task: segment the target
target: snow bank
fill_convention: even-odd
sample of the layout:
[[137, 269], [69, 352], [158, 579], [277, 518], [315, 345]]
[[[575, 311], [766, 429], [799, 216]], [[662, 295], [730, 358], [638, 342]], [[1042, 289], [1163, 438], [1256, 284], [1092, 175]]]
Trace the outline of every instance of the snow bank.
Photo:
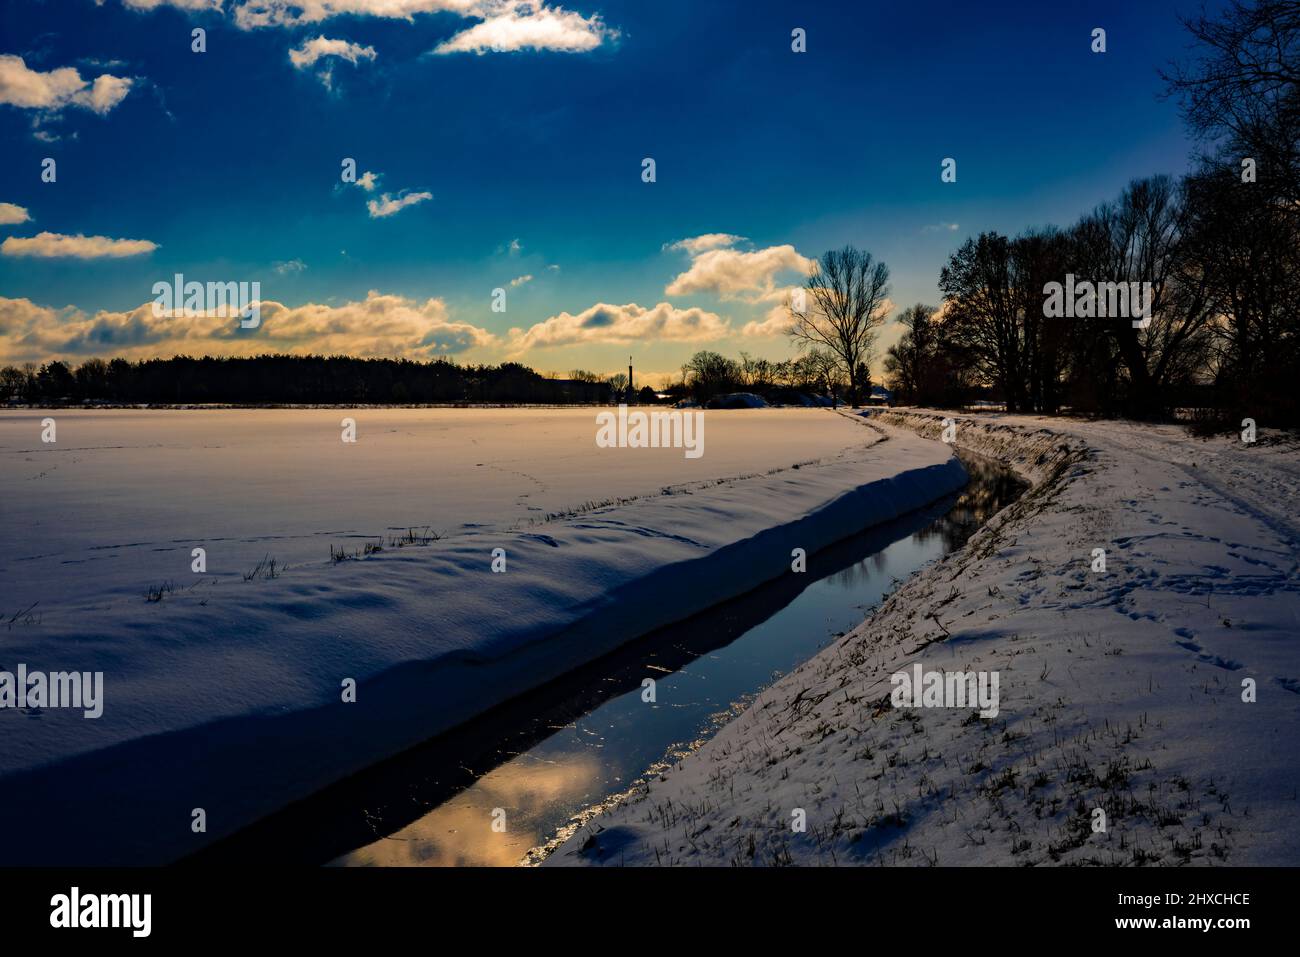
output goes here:
[[[0, 864], [133, 863], [175, 858], [391, 754], [396, 753], [646, 633], [789, 572], [792, 548], [813, 550], [938, 499], [963, 485], [966, 473], [947, 447], [901, 434], [888, 438], [864, 423], [840, 420], [858, 440], [837, 455], [760, 474], [693, 484], [512, 529], [469, 527], [443, 540], [331, 564], [292, 567], [281, 576], [173, 591], [160, 601], [104, 602], [85, 621], [62, 612], [4, 633], [2, 666], [104, 671], [104, 717], [89, 721], [70, 711], [0, 711], [0, 815], [26, 823], [0, 843]], [[340, 700], [346, 678], [357, 682], [355, 704]], [[207, 832], [191, 832], [192, 812], [202, 808]], [[506, 571], [492, 572], [493, 550], [505, 549]], [[600, 454], [634, 456], [639, 450], [609, 450]]]
[[[1283, 443], [1250, 447], [1225, 439], [1197, 441], [1177, 427], [885, 410], [870, 417], [891, 432], [941, 436], [946, 417], [956, 421], [956, 445], [997, 457], [1036, 483], [958, 551], [905, 582], [861, 627], [770, 687], [701, 749], [591, 821], [546, 860], [547, 864], [779, 865], [784, 864], [1094, 865], [1300, 864], [1294, 743], [1300, 733], [1300, 648], [1297, 644], [1300, 449]], [[1000, 675], [998, 717], [980, 718], [973, 707], [894, 707], [891, 676], [920, 664], [927, 671]]]

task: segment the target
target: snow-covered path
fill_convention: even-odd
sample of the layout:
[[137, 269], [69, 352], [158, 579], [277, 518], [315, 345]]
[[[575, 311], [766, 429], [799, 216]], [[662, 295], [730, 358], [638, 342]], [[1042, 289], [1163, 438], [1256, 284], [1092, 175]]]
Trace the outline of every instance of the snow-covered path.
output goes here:
[[[1199, 440], [1174, 427], [985, 415], [957, 416], [956, 444], [1002, 459], [1037, 484], [957, 552], [902, 585], [860, 628], [770, 688], [698, 752], [584, 828], [547, 860], [547, 864], [1102, 864], [1299, 864], [1300, 774], [1294, 758], [1300, 733], [1299, 453], [1293, 444], [1246, 445], [1226, 439]], [[971, 707], [894, 707], [890, 676], [920, 663], [925, 671], [996, 673], [1000, 679], [999, 714], [981, 719]], [[872, 416], [877, 424], [939, 438], [943, 414], [889, 411]]]

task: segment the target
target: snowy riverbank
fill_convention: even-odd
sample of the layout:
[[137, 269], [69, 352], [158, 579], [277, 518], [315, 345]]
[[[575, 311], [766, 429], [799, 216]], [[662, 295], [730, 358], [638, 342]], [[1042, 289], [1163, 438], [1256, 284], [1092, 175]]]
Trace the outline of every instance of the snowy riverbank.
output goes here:
[[[862, 626], [772, 686], [700, 750], [583, 828], [546, 860], [546, 864], [753, 865], [798, 864], [975, 865], [1296, 864], [1300, 859], [1295, 741], [1300, 735], [1300, 520], [1300, 454], [1293, 443], [1245, 445], [1228, 439], [1197, 440], [1175, 427], [989, 415], [957, 417], [956, 445], [1000, 459], [1033, 481], [1035, 487], [956, 552], [903, 584]], [[1000, 677], [1000, 714], [984, 720], [971, 708], [894, 708], [890, 676], [920, 663], [927, 671], [996, 672]], [[891, 435], [940, 436], [943, 414], [889, 411], [871, 415]], [[1096, 549], [1105, 549], [1105, 571], [1098, 570]]]
[[[559, 423], [549, 445], [537, 441], [530, 469], [528, 435], [512, 423], [514, 462], [497, 467], [502, 474], [551, 470], [579, 490], [602, 468], [613, 468], [611, 484], [633, 493], [610, 505], [575, 505], [534, 521], [485, 525], [470, 521], [439, 540], [397, 543], [355, 560], [294, 563], [277, 577], [193, 576], [155, 601], [146, 600], [143, 580], [124, 583], [121, 570], [89, 573], [86, 595], [64, 581], [42, 582], [24, 571], [29, 588], [56, 592], [38, 618], [20, 619], [3, 633], [0, 667], [104, 673], [103, 716], [87, 720], [76, 710], [0, 710], [0, 813], [28, 823], [4, 842], [0, 863], [126, 863], [174, 859], [289, 803], [639, 636], [789, 572], [793, 548], [812, 552], [862, 528], [922, 506], [960, 487], [966, 475], [948, 447], [819, 410], [707, 412], [709, 452], [693, 466], [716, 471], [667, 488], [644, 487], [670, 467], [644, 453], [671, 453], [673, 475], [685, 467], [680, 450], [596, 449], [590, 416]], [[350, 513], [316, 509], [257, 470], [257, 460], [232, 433], [223, 440], [238, 449], [212, 459], [244, 462], [265, 509], [293, 498], [294, 529], [280, 544], [320, 551], [340, 533], [305, 531], [354, 525]], [[129, 474], [75, 473], [77, 462], [103, 447], [84, 442], [48, 464], [33, 459], [44, 450], [9, 449], [5, 468], [34, 470], [22, 492], [39, 509], [43, 481], [57, 467], [99, 493], [102, 511], [116, 498], [137, 509]], [[132, 529], [131, 545], [158, 539], [133, 555], [165, 551], [188, 572], [191, 543], [218, 552], [223, 536], [197, 537], [171, 519]], [[381, 529], [425, 524], [383, 492], [384, 474], [357, 473], [367, 516], [387, 509]], [[463, 517], [492, 512], [491, 493], [466, 478]], [[209, 527], [248, 521], [237, 496]], [[69, 564], [48, 548], [30, 560], [70, 576]], [[738, 430], [767, 430], [766, 438], [749, 444], [726, 437], [730, 423]], [[157, 426], [173, 430], [201, 412], [177, 412]], [[561, 461], [547, 466], [557, 435], [571, 443]], [[443, 444], [423, 447], [435, 480]], [[479, 411], [442, 413], [458, 428]], [[492, 552], [505, 549], [506, 571], [492, 572]], [[166, 448], [161, 460], [184, 464], [185, 450]], [[343, 702], [342, 683], [356, 681], [356, 702]], [[191, 830], [195, 808], [204, 810], [206, 832]], [[717, 460], [731, 455], [733, 472], [717, 476]], [[486, 460], [476, 438], [466, 462]], [[34, 595], [16, 593], [8, 600], [22, 608]], [[66, 545], [70, 557], [100, 546]], [[388, 440], [410, 457], [412, 441]], [[57, 514], [45, 512], [44, 524], [58, 529]], [[256, 517], [275, 527], [274, 511]]]

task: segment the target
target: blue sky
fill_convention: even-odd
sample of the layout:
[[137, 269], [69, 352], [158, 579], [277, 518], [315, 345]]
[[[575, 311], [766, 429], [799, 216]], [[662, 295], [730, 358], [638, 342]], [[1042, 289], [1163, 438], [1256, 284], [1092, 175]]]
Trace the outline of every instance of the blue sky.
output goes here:
[[[894, 303], [936, 302], [939, 266], [968, 234], [1072, 220], [1135, 176], [1184, 170], [1192, 147], [1155, 71], [1185, 50], [1188, 38], [1175, 17], [1192, 3], [844, 3], [555, 0], [10, 0], [0, 21], [0, 253], [0, 361], [275, 349], [520, 360], [540, 369], [615, 371], [632, 352], [642, 370], [668, 373], [699, 347], [784, 358], [792, 349], [768, 319], [807, 258], [851, 242], [891, 265]], [[262, 299], [276, 303], [260, 329], [237, 333], [202, 320], [145, 315], [153, 284], [178, 272], [201, 281], [261, 281]], [[339, 181], [344, 157], [377, 176], [373, 190]], [[372, 215], [367, 203], [431, 195], [388, 215]], [[957, 183], [940, 182], [942, 158], [957, 159]], [[1107, 52], [1090, 52], [1092, 28], [1107, 30]], [[207, 52], [191, 52], [193, 28], [206, 29]], [[793, 28], [807, 31], [807, 53], [791, 51]], [[44, 158], [56, 159], [57, 182], [40, 181]], [[656, 182], [642, 183], [642, 158], [655, 158]], [[496, 287], [506, 288], [506, 312], [491, 311]], [[75, 237], [143, 241], [117, 247]], [[689, 248], [670, 244], [712, 234]]]

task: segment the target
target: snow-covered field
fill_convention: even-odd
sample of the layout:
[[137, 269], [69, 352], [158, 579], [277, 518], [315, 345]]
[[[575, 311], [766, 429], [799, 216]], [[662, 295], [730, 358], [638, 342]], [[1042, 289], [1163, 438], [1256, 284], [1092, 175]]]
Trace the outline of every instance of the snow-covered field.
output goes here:
[[[7, 547], [0, 560], [11, 603], [29, 594], [48, 617], [70, 598], [84, 603], [138, 595], [167, 578], [188, 585], [191, 547], [208, 548], [208, 576], [236, 581], [267, 554], [287, 564], [318, 564], [329, 556], [329, 546], [356, 548], [414, 527], [447, 534], [473, 529], [507, 529], [590, 503], [656, 493], [663, 487], [707, 482], [838, 455], [864, 439], [833, 416], [774, 409], [759, 417], [722, 413], [709, 417], [704, 456], [688, 460], [680, 449], [597, 450], [591, 409], [223, 409], [0, 412], [0, 461], [6, 492], [0, 524]], [[41, 443], [41, 422], [47, 415], [56, 419], [57, 443]], [[343, 417], [357, 419], [357, 443], [341, 441]]]
[[[0, 464], [4, 486], [0, 670], [104, 672], [103, 715], [89, 720], [72, 708], [0, 708], [0, 818], [27, 822], [0, 843], [0, 863], [115, 863], [172, 859], [643, 634], [789, 572], [792, 548], [814, 549], [934, 500], [961, 486], [966, 474], [947, 446], [821, 409], [706, 411], [705, 455], [688, 459], [681, 449], [597, 448], [594, 410], [292, 410], [14, 411], [0, 414]], [[343, 417], [356, 418], [357, 443], [341, 441]], [[41, 419], [56, 419], [57, 442], [43, 444]], [[192, 571], [192, 549], [206, 549], [206, 570]], [[493, 549], [505, 549], [505, 572], [493, 572]], [[204, 810], [206, 832], [192, 830], [195, 808]], [[356, 702], [344, 701], [347, 680], [356, 681]]]
[[[1037, 484], [961, 549], [905, 583], [859, 628], [760, 694], [751, 706], [694, 754], [577, 832], [546, 864], [754, 865], [793, 864], [975, 865], [1300, 864], [1300, 580], [1300, 452], [1294, 444], [1191, 439], [1181, 428], [983, 414], [956, 418], [956, 444], [1006, 461]], [[890, 676], [920, 663], [925, 671], [998, 673], [998, 716], [981, 719], [972, 707], [895, 707]], [[941, 436], [942, 414], [890, 411], [871, 416], [891, 436]]]

